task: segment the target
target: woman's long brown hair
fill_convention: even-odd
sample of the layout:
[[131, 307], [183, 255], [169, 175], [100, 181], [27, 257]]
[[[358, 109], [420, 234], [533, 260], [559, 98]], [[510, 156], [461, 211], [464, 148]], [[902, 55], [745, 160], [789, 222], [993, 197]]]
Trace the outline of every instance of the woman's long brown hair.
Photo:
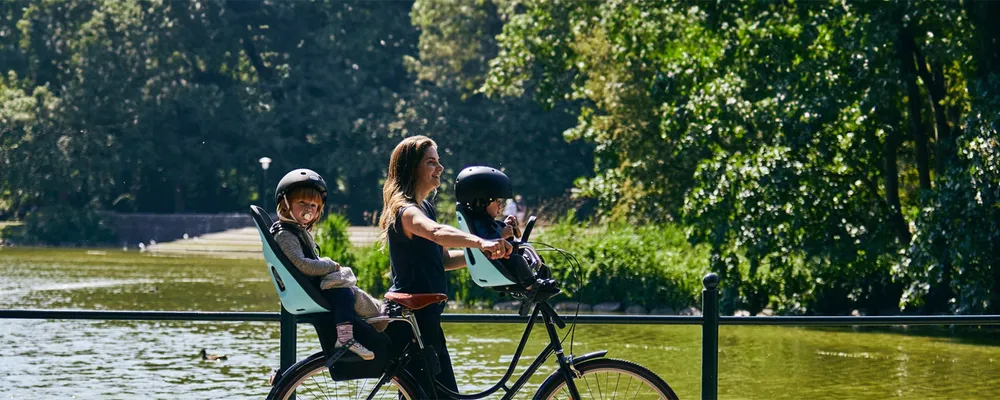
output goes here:
[[437, 147], [433, 140], [425, 136], [413, 136], [405, 139], [398, 144], [392, 152], [387, 176], [383, 188], [383, 208], [379, 223], [381, 231], [378, 240], [384, 247], [387, 241], [388, 230], [395, 226], [397, 215], [400, 209], [406, 205], [415, 203], [416, 170], [428, 148]]

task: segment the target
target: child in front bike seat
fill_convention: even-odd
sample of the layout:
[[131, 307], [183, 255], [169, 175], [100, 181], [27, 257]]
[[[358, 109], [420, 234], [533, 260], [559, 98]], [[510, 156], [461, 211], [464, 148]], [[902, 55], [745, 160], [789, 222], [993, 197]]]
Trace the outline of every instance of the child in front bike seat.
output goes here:
[[[346, 347], [366, 361], [373, 359], [374, 354], [354, 339], [353, 326], [350, 322], [355, 312], [362, 318], [376, 317], [382, 313], [381, 303], [356, 286], [356, 277], [350, 268], [342, 266], [327, 257], [319, 257], [319, 250], [310, 232], [312, 227], [321, 217], [327, 195], [327, 185], [320, 175], [309, 169], [297, 169], [288, 173], [280, 180], [275, 193], [278, 219], [270, 229], [279, 246], [295, 267], [320, 287], [320, 292], [330, 305], [337, 331], [337, 347]], [[384, 330], [387, 321], [372, 324], [379, 331]]]
[[[507, 215], [502, 222], [497, 220], [504, 208], [504, 200], [512, 197], [512, 186], [506, 174], [494, 168], [482, 166], [467, 167], [460, 172], [455, 183], [457, 206], [467, 220], [472, 233], [484, 239], [503, 239], [512, 240], [521, 236], [518, 221], [514, 215]], [[502, 265], [517, 284], [527, 290], [534, 290], [536, 283], [536, 278], [523, 254], [514, 252], [509, 258], [496, 260]]]

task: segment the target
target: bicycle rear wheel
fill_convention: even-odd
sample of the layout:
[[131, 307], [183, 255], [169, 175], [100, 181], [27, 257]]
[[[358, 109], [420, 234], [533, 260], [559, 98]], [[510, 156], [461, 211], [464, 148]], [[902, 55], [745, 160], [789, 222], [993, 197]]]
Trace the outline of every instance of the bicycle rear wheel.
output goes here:
[[[578, 363], [574, 367], [583, 375], [573, 380], [582, 399], [657, 399], [676, 400], [677, 396], [669, 386], [659, 377], [648, 369], [632, 362], [617, 359], [599, 358]], [[536, 394], [535, 399], [553, 400], [558, 399], [572, 399], [564, 378], [560, 371], [556, 371], [546, 379]]]
[[[272, 389], [267, 398], [271, 400], [289, 400], [295, 393], [295, 399], [366, 399], [378, 382], [378, 378], [337, 381], [333, 380], [325, 365], [325, 358], [317, 357], [292, 367]], [[377, 399], [400, 399], [417, 400], [422, 397], [415, 384], [398, 377], [393, 377], [390, 381], [384, 384], [372, 398]]]

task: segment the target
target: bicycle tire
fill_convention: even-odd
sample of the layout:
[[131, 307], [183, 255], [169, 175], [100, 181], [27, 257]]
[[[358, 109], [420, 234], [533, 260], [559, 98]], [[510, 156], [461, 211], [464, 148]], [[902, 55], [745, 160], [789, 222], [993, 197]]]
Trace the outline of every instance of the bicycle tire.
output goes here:
[[[574, 367], [583, 375], [573, 380], [582, 399], [657, 399], [678, 400], [677, 396], [665, 381], [648, 369], [640, 365], [624, 360], [604, 358], [599, 358], [577, 363]], [[548, 377], [536, 393], [534, 399], [540, 400], [571, 399], [564, 377], [561, 372], [557, 370]]]
[[[270, 400], [289, 400], [294, 392], [296, 399], [366, 399], [379, 379], [375, 378], [340, 381], [334, 381], [326, 368], [324, 357], [312, 357], [291, 367], [274, 386], [266, 398]], [[424, 397], [418, 386], [407, 377], [400, 377], [396, 376], [382, 386], [373, 399], [401, 399], [418, 400]]]

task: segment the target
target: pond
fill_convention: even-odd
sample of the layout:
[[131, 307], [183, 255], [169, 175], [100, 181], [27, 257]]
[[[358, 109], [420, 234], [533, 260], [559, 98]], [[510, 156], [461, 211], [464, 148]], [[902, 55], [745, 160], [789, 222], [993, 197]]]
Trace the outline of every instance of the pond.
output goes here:
[[[278, 323], [267, 322], [100, 321], [0, 319], [0, 398], [149, 398], [154, 399], [263, 398], [268, 391], [267, 376], [278, 364]], [[950, 335], [947, 331], [890, 329], [874, 330], [723, 326], [720, 331], [720, 399], [745, 399], [1000, 398], [1000, 340]], [[277, 311], [278, 301], [261, 261], [154, 257], [121, 250], [4, 248], [0, 250], [0, 309], [169, 310], [192, 311]], [[664, 378], [682, 399], [700, 399], [701, 330], [696, 326], [623, 325], [579, 325], [572, 346], [576, 355], [605, 348], [611, 357], [626, 359], [646, 366]], [[520, 324], [445, 324], [458, 381], [464, 392], [489, 387], [504, 372], [524, 327]], [[318, 344], [309, 325], [299, 325], [299, 358], [318, 350]], [[525, 354], [534, 355], [545, 345], [545, 332], [535, 330]], [[224, 361], [202, 361], [199, 350], [228, 356]], [[555, 366], [550, 361], [532, 382], [536, 387]], [[518, 372], [530, 362], [523, 359]]]

